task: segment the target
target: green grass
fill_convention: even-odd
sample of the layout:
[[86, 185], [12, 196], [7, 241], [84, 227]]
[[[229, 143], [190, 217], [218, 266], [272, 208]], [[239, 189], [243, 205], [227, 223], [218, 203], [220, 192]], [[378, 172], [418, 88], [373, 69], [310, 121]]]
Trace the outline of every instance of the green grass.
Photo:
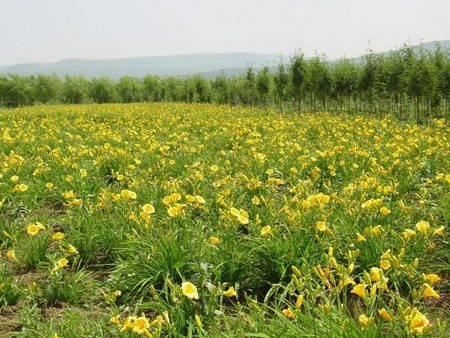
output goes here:
[[[0, 280], [0, 336], [23, 337], [118, 337], [144, 336], [147, 332], [156, 337], [407, 337], [420, 333], [431, 338], [448, 336], [450, 281], [450, 250], [448, 236], [450, 202], [449, 127], [441, 120], [422, 126], [396, 123], [393, 119], [327, 114], [282, 115], [254, 108], [232, 108], [223, 106], [174, 104], [132, 104], [120, 105], [41, 106], [18, 109], [14, 115], [0, 111]], [[189, 299], [181, 286], [188, 281], [197, 288], [198, 299]], [[440, 298], [423, 298], [426, 282], [439, 294]], [[411, 320], [422, 314], [431, 322], [414, 327]], [[365, 283], [364, 298], [352, 292], [354, 285]], [[45, 227], [34, 234], [26, 227], [40, 222]], [[151, 325], [141, 332], [133, 317]], [[438, 274], [441, 281], [433, 282], [423, 274]], [[378, 310], [385, 308], [392, 320], [383, 319]], [[408, 240], [404, 230], [415, 231]], [[430, 228], [416, 227], [423, 220]], [[236, 296], [226, 293], [233, 286]], [[301, 306], [297, 301], [299, 296], [304, 297]], [[381, 268], [382, 275], [372, 272]], [[348, 286], [341, 284], [350, 277]], [[391, 211], [383, 215], [381, 208]]]

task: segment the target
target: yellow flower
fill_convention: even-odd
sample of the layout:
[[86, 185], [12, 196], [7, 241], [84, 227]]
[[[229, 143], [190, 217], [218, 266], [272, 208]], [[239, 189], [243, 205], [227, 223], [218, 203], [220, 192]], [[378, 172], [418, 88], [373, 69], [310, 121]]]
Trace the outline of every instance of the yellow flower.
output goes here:
[[176, 202], [181, 200], [181, 195], [178, 193], [173, 193], [173, 194], [166, 196], [163, 199], [163, 203], [166, 205], [168, 205]]
[[382, 231], [383, 231], [383, 228], [379, 225], [376, 226], [371, 229], [371, 233], [376, 236], [380, 236]]
[[126, 318], [122, 326], [121, 331], [132, 330], [134, 327], [134, 323], [136, 319], [136, 317], [134, 316], [130, 316]]
[[151, 214], [155, 213], [155, 209], [153, 205], [151, 204], [145, 204], [142, 208], [143, 212], [147, 214]]
[[230, 286], [232, 287], [227, 288], [229, 289], [227, 290], [223, 293], [224, 295], [225, 296], [230, 298], [236, 296], [236, 293], [234, 287]]
[[65, 258], [61, 258], [63, 259], [58, 260], [55, 265], [53, 269], [52, 268], [52, 272], [55, 272], [61, 269], [62, 268], [66, 267], [68, 263], [68, 260]]
[[143, 313], [141, 316], [136, 318], [133, 323], [133, 329], [132, 327], [133, 332], [137, 333], [138, 334], [143, 334], [145, 330], [147, 330], [150, 326], [150, 325], [147, 319]]
[[181, 287], [182, 293], [183, 295], [192, 300], [193, 299], [199, 299], [199, 295], [197, 289], [195, 285], [189, 282], [183, 282]]
[[295, 316], [294, 312], [289, 308], [285, 308], [287, 309], [283, 309], [282, 312], [285, 317], [291, 319], [293, 319]]
[[195, 202], [199, 203], [200, 204], [206, 204], [206, 203], [205, 199], [201, 196], [200, 195], [196, 195], [195, 198]]
[[365, 293], [366, 285], [367, 284], [360, 283], [353, 287], [353, 290], [352, 288], [351, 293], [355, 294], [364, 299], [366, 296], [366, 291]]
[[61, 194], [65, 199], [70, 200], [75, 198], [76, 196], [74, 192], [72, 191], [74, 190], [72, 190], [65, 192], [61, 193]]
[[430, 228], [430, 224], [427, 222], [423, 220], [422, 220], [416, 224], [416, 227], [417, 231], [422, 232], [420, 233], [426, 234], [427, 230]]
[[195, 322], [196, 324], [199, 329], [202, 330], [202, 322], [200, 317], [196, 314], [195, 313], [195, 318], [194, 316]]
[[120, 320], [119, 316], [114, 316], [110, 318], [110, 322], [114, 324], [118, 325], [120, 324]]
[[25, 184], [20, 184], [16, 185], [13, 189], [13, 191], [24, 192], [26, 192], [28, 190], [28, 186]]
[[359, 324], [360, 322], [361, 327], [366, 328], [368, 327], [372, 320], [372, 318], [368, 318], [365, 314], [361, 314], [358, 318]]
[[272, 234], [272, 230], [271, 226], [268, 225], [266, 226], [261, 229], [261, 236], [266, 237]]
[[117, 290], [113, 292], [112, 291], [111, 296], [115, 298], [120, 296], [122, 293], [120, 290]]
[[217, 165], [214, 165], [210, 166], [211, 173], [212, 172], [216, 172], [220, 169], [219, 168]]
[[330, 313], [331, 309], [331, 308], [330, 304], [325, 304], [321, 306], [322, 309], [325, 315], [328, 315]]
[[321, 193], [317, 195], [315, 195], [316, 199], [319, 203], [320, 204], [327, 204], [329, 202], [330, 198], [330, 197], [331, 196], [327, 195]]
[[300, 294], [297, 298], [295, 305], [296, 309], [300, 309], [302, 305], [304, 299], [304, 295], [302, 294]]
[[391, 213], [391, 210], [385, 207], [381, 207], [380, 210], [379, 210], [382, 215], [385, 216]]
[[408, 320], [409, 326], [410, 331], [414, 334], [423, 334], [426, 329], [432, 325], [430, 323], [426, 316], [421, 313], [417, 308], [414, 308], [406, 319]]
[[356, 241], [359, 242], [365, 242], [366, 240], [366, 238], [362, 235], [359, 233], [357, 233], [357, 237]]
[[68, 205], [71, 206], [80, 207], [83, 203], [82, 199], [74, 199], [70, 201]]
[[130, 190], [122, 190], [120, 194], [122, 198], [124, 198], [126, 200], [136, 200], [137, 196], [138, 195], [134, 192]]
[[220, 239], [218, 237], [212, 236], [209, 239], [209, 243], [212, 245], [216, 245], [220, 243]]
[[185, 197], [186, 201], [190, 203], [194, 203], [196, 199], [195, 200], [195, 196], [191, 195], [186, 195]]
[[13, 182], [17, 182], [19, 180], [19, 176], [15, 175], [11, 176], [10, 180]]
[[341, 288], [350, 284], [355, 284], [354, 280], [350, 277], [347, 276], [345, 277], [339, 281], [339, 282], [338, 286], [341, 287]]
[[230, 211], [231, 214], [236, 217], [237, 221], [241, 224], [244, 225], [249, 223], [249, 217], [248, 213], [244, 210], [242, 209], [238, 210], [235, 208], [231, 208]]
[[63, 239], [64, 237], [64, 233], [60, 232], [57, 232], [52, 235], [52, 240], [58, 241], [59, 240]]
[[239, 223], [244, 225], [249, 223], [249, 221], [248, 217], [247, 217], [243, 215], [239, 214], [237, 217], [237, 219]]
[[237, 217], [239, 214], [239, 210], [233, 207], [231, 207], [230, 210], [230, 214]]
[[425, 283], [426, 284], [423, 284], [424, 289], [423, 290], [422, 297], [425, 298], [429, 298], [431, 297], [436, 298], [440, 298], [440, 296], [429, 284]]
[[185, 205], [183, 204], [177, 204], [171, 207], [167, 210], [168, 214], [170, 217], [174, 217], [178, 215], [182, 212]]
[[253, 196], [251, 202], [252, 200], [252, 204], [255, 205], [259, 205], [260, 203], [260, 198], [257, 196]]
[[158, 315], [155, 319], [150, 322], [150, 326], [158, 326], [162, 324], [164, 324], [165, 321], [164, 320], [162, 316], [160, 315]]
[[15, 250], [11, 249], [13, 250], [8, 250], [6, 254], [6, 255], [9, 259], [16, 260], [17, 260], [15, 254]]
[[327, 227], [326, 222], [322, 221], [317, 221], [316, 223], [316, 227], [319, 231], [323, 232], [327, 230], [328, 229], [328, 225]]
[[380, 267], [385, 270], [389, 269], [391, 266], [391, 265], [389, 261], [390, 260], [385, 259], [381, 259], [380, 262]]
[[54, 184], [50, 182], [49, 182], [45, 184], [46, 189], [50, 190], [54, 188]]
[[402, 234], [402, 237], [406, 240], [408, 240], [413, 237], [416, 236], [416, 232], [414, 230], [410, 229], [405, 229]]
[[440, 281], [442, 279], [436, 274], [423, 274], [423, 277], [425, 281], [431, 283], [429, 284], [434, 284]]
[[299, 269], [295, 266], [291, 266], [291, 269], [293, 273], [297, 278], [301, 278], [302, 276], [302, 274]]
[[391, 321], [392, 319], [391, 317], [385, 308], [381, 308], [383, 309], [378, 310], [379, 315], [384, 319], [387, 321]]
[[69, 244], [68, 251], [68, 253], [74, 254], [78, 254], [79, 253], [77, 249], [72, 245]]
[[51, 337], [54, 338], [59, 338], [58, 334], [56, 333], [58, 332], [54, 332], [53, 336]]
[[45, 228], [41, 223], [37, 222], [36, 223], [30, 224], [27, 227], [27, 232], [30, 236], [34, 236], [38, 234], [40, 230], [45, 230]]
[[370, 278], [372, 282], [374, 281], [378, 281], [380, 280], [382, 275], [382, 271], [377, 267], [372, 267], [370, 270]]
[[376, 294], [377, 288], [377, 284], [373, 284], [371, 288], [370, 289], [370, 298], [374, 298], [374, 297]]
[[438, 228], [433, 231], [433, 236], [442, 236], [440, 237], [444, 236], [444, 232], [445, 228], [446, 227], [442, 226]]

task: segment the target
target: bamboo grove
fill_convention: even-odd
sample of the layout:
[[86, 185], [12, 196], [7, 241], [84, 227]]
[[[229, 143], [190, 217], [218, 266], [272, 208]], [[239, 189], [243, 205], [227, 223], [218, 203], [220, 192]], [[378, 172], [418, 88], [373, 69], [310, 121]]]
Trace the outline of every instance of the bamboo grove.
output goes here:
[[249, 66], [244, 75], [227, 77], [223, 72], [210, 80], [199, 74], [188, 77], [159, 77], [151, 75], [141, 78], [125, 76], [116, 82], [106, 77], [89, 79], [82, 76], [67, 76], [63, 78], [53, 75], [22, 76], [11, 74], [7, 76], [0, 76], [0, 106], [14, 107], [42, 103], [63, 103], [162, 102], [193, 102], [256, 106], [276, 106], [279, 111], [313, 112], [324, 111], [381, 115], [391, 113], [402, 120], [413, 119], [421, 122], [431, 117], [450, 117], [450, 52], [437, 45], [435, 51], [431, 52], [419, 47], [405, 47], [386, 54], [367, 53], [360, 59], [342, 59], [332, 62], [321, 56], [307, 58], [301, 53], [297, 53], [286, 62], [280, 60], [279, 64], [258, 69]]

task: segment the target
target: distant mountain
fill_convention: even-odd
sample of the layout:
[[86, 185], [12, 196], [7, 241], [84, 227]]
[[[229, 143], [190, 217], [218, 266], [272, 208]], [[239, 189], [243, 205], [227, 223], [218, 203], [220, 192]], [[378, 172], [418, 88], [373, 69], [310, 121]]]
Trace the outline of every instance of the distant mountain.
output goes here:
[[[450, 51], [450, 40], [443, 40], [439, 41], [434, 41], [423, 43], [421, 46], [427, 50], [431, 52], [434, 52], [436, 49], [436, 44], [438, 44], [444, 49], [449, 49]], [[416, 46], [416, 48], [418, 47], [420, 46]]]
[[[68, 59], [53, 63], [30, 63], [7, 66], [0, 66], [0, 74], [15, 74], [24, 75], [47, 74], [56, 74], [60, 76], [69, 75], [83, 75], [89, 78], [105, 76], [115, 80], [125, 75], [140, 77], [151, 74], [163, 77], [172, 76], [187, 76], [199, 73], [209, 79], [221, 73], [230, 76], [244, 74], [247, 66], [251, 65], [256, 69], [266, 66], [273, 66], [280, 61], [281, 55], [275, 54], [245, 53], [204, 53], [202, 54], [193, 54], [128, 58], [116, 59]], [[450, 49], [450, 40], [443, 40], [424, 43], [420, 46], [434, 53], [437, 41], [443, 49]], [[362, 57], [358, 57], [350, 59], [357, 63], [362, 62]], [[389, 51], [382, 54], [388, 54], [393, 51]]]
[[[450, 40], [442, 40], [440, 41], [433, 41], [414, 46], [412, 46], [413, 50], [417, 52], [422, 48], [432, 53], [436, 52], [437, 47], [437, 43], [444, 50], [450, 50]], [[361, 56], [359, 57], [351, 58], [350, 60], [356, 63], [362, 63], [363, 61], [363, 57]], [[386, 52], [379, 53], [387, 56], [397, 49], [393, 49], [395, 50], [386, 51]]]
[[150, 74], [161, 76], [185, 76], [200, 73], [207, 75], [210, 74], [217, 74], [222, 71], [227, 75], [235, 75], [241, 73], [247, 66], [251, 65], [257, 69], [266, 65], [271, 66], [280, 60], [280, 55], [274, 54], [242, 53], [220, 53], [214, 54], [210, 54], [194, 54], [163, 56], [140, 57], [136, 58], [112, 59], [95, 60], [91, 59], [68, 59], [53, 63], [38, 63], [20, 64], [9, 66], [0, 66], [0, 73], [7, 74], [32, 75], [36, 74], [79, 75], [83, 75], [90, 78], [95, 77], [107, 76], [113, 79], [117, 79], [125, 75], [129, 75], [140, 77]]

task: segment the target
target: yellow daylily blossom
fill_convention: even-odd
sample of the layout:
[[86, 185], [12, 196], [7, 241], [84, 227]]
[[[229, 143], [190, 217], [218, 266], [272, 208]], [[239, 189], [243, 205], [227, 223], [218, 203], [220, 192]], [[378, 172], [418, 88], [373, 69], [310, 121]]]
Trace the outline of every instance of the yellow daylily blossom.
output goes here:
[[57, 240], [62, 240], [64, 237], [64, 233], [60, 232], [57, 232], [52, 235], [52, 240], [59, 241]]
[[285, 308], [287, 309], [283, 309], [282, 312], [285, 317], [291, 319], [293, 319], [295, 316], [294, 312], [289, 308]]
[[304, 295], [302, 294], [300, 294], [297, 298], [295, 305], [296, 309], [300, 309], [303, 303], [304, 299]]
[[199, 296], [197, 288], [195, 285], [189, 282], [183, 282], [181, 287], [182, 293], [183, 295], [192, 300], [195, 299], [199, 299]]
[[65, 258], [63, 258], [59, 260], [55, 263], [54, 269], [53, 267], [52, 272], [55, 272], [67, 266], [69, 261]]
[[360, 322], [361, 327], [366, 328], [368, 327], [373, 320], [373, 318], [370, 318], [365, 315], [366, 314], [361, 314], [358, 318], [359, 324]]
[[440, 281], [442, 279], [436, 274], [422, 274], [423, 277], [425, 281], [431, 284], [431, 285], [436, 283]]
[[379, 211], [380, 211], [380, 213], [384, 216], [389, 215], [391, 212], [391, 210], [385, 207], [381, 207]]
[[436, 298], [440, 298], [440, 296], [428, 283], [424, 283], [423, 285], [423, 289], [422, 296], [424, 298], [429, 298], [431, 297]]
[[378, 310], [378, 312], [380, 316], [381, 317], [385, 320], [388, 321], [392, 321], [392, 317], [389, 314], [385, 308], [381, 308], [383, 309]]
[[408, 326], [410, 330], [413, 334], [423, 334], [425, 330], [427, 330], [431, 325], [429, 321], [426, 316], [421, 313], [417, 308], [414, 308], [408, 316], [407, 315]]
[[15, 251], [13, 248], [12, 250], [8, 250], [6, 254], [6, 255], [9, 259], [16, 260], [17, 260], [15, 253]]
[[175, 217], [181, 214], [182, 213], [185, 206], [184, 204], [176, 204], [168, 209], [167, 212], [170, 217]]
[[151, 214], [155, 213], [155, 209], [153, 205], [149, 203], [144, 205], [143, 204], [142, 211], [147, 214]]
[[67, 248], [68, 253], [75, 254], [79, 254], [78, 250], [74, 246], [69, 244], [68, 249]]
[[410, 229], [405, 229], [402, 234], [402, 237], [406, 240], [408, 240], [413, 237], [416, 236], [416, 232], [414, 230]]
[[417, 231], [422, 232], [420, 233], [426, 234], [427, 230], [430, 228], [430, 224], [427, 222], [423, 220], [420, 220], [416, 225], [416, 227]]
[[261, 229], [261, 236], [266, 237], [272, 234], [272, 230], [271, 226], [268, 225], [266, 226]]
[[39, 232], [41, 230], [45, 230], [45, 227], [41, 224], [43, 223], [35, 222], [37, 223], [32, 223], [28, 225], [27, 226], [27, 233], [31, 236], [36, 236]]
[[212, 245], [218, 245], [220, 243], [220, 239], [218, 237], [212, 236], [209, 239], [209, 243]]
[[355, 284], [354, 280], [350, 277], [347, 276], [345, 277], [339, 281], [339, 282], [338, 286], [341, 287], [341, 288], [350, 284], [354, 285]]
[[362, 283], [360, 283], [353, 287], [353, 290], [352, 288], [351, 293], [355, 294], [362, 298], [366, 298], [367, 294], [366, 295], [366, 290], [365, 290], [367, 285]]
[[223, 293], [224, 295], [225, 296], [230, 298], [236, 296], [236, 293], [234, 287], [230, 286], [232, 287], [230, 287]]
[[446, 227], [442, 226], [438, 228], [433, 231], [433, 236], [440, 236], [440, 237], [444, 236], [444, 232], [445, 228]]
[[141, 316], [136, 318], [133, 324], [133, 326], [132, 331], [138, 334], [142, 335], [146, 329], [147, 330], [150, 326], [150, 324], [144, 314]]
[[120, 324], [120, 320], [119, 316], [114, 316], [110, 318], [110, 322], [114, 324], [118, 325]]

